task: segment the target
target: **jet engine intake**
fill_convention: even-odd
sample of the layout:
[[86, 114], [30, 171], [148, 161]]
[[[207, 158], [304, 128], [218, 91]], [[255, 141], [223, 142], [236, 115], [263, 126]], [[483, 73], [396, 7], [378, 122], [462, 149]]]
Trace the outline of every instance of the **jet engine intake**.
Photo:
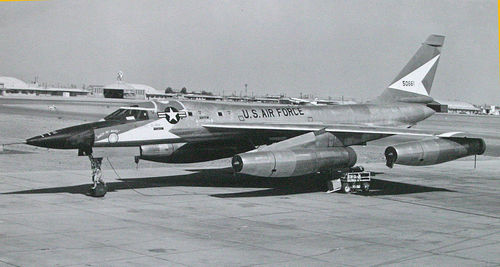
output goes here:
[[262, 177], [287, 177], [298, 176], [315, 173], [320, 171], [345, 168], [351, 167], [355, 165], [357, 158], [356, 154], [352, 148], [348, 147], [321, 148], [323, 149], [306, 148], [276, 151], [263, 151], [242, 153], [234, 156], [232, 160], [232, 166], [235, 172], [245, 174]]
[[432, 165], [446, 162], [471, 155], [479, 155], [483, 154], [486, 148], [484, 140], [480, 138], [439, 138], [427, 140], [409, 142], [387, 147], [385, 151], [386, 165], [391, 169], [395, 163], [396, 164], [413, 166]]

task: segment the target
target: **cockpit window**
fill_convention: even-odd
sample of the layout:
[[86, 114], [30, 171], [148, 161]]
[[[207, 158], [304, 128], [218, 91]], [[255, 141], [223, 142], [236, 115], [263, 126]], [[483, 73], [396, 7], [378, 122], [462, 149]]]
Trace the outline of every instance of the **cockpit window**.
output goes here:
[[126, 120], [134, 120], [138, 121], [143, 120], [147, 120], [149, 119], [147, 110], [136, 109], [132, 109], [120, 108], [114, 112], [104, 118], [106, 120], [113, 120], [117, 121]]

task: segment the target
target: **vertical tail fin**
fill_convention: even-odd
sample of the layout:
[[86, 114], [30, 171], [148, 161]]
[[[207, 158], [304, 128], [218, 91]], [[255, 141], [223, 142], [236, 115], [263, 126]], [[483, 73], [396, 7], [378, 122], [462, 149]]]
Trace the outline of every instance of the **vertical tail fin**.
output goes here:
[[380, 102], [393, 102], [397, 101], [404, 102], [416, 102], [427, 103], [432, 101], [432, 98], [429, 96], [440, 56], [445, 37], [440, 35], [430, 35], [415, 54], [397, 76], [394, 80], [377, 100]]

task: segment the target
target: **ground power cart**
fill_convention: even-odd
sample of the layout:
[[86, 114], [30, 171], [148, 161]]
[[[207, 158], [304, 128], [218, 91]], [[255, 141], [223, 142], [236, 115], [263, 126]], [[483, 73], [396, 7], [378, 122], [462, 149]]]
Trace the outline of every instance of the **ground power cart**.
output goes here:
[[346, 193], [357, 192], [363, 191], [364, 192], [368, 192], [370, 188], [371, 176], [371, 172], [365, 171], [363, 167], [356, 167], [351, 169], [347, 172], [341, 174], [340, 178], [335, 179], [328, 182], [328, 189], [327, 193], [332, 193], [341, 190]]

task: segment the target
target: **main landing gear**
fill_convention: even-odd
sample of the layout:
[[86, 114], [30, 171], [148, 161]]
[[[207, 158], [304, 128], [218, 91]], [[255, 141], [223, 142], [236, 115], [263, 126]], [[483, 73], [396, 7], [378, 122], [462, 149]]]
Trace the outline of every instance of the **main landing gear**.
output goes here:
[[89, 154], [88, 156], [91, 163], [92, 175], [92, 180], [93, 184], [91, 186], [89, 190], [89, 194], [94, 197], [102, 197], [106, 194], [107, 190], [107, 186], [102, 178], [102, 172], [101, 168], [102, 160], [104, 158], [94, 158], [92, 154]]

